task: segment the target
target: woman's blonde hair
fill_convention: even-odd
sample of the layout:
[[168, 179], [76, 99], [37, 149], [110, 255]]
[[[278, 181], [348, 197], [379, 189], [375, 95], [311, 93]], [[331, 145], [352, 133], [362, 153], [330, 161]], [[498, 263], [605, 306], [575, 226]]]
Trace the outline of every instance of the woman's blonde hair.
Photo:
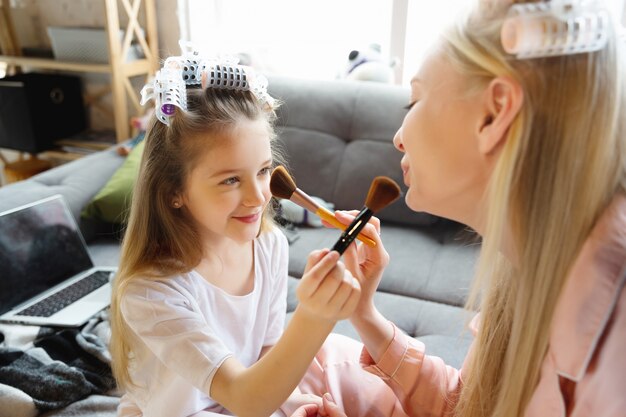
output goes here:
[[[485, 196], [488, 218], [474, 285], [467, 308], [481, 310], [481, 320], [472, 355], [468, 358], [463, 373], [463, 386], [455, 411], [458, 417], [514, 417], [523, 415], [538, 382], [542, 364], [548, 348], [550, 328], [555, 306], [569, 270], [596, 221], [615, 195], [626, 191], [626, 96], [623, 75], [622, 48], [615, 33], [611, 33], [609, 44], [599, 52], [526, 60], [519, 60], [505, 54], [500, 44], [500, 29], [508, 7], [503, 1], [482, 1], [476, 9], [444, 34], [444, 50], [455, 68], [468, 79], [468, 85], [484, 89], [495, 76], [508, 76], [519, 82], [524, 92], [523, 106], [510, 128]], [[515, 258], [514, 263], [501, 254], [505, 230], [512, 231]]]
[[[197, 266], [203, 255], [200, 238], [193, 220], [184, 207], [180, 210], [172, 207], [173, 198], [182, 193], [188, 176], [202, 155], [242, 120], [266, 120], [272, 149], [274, 164], [280, 164], [283, 159], [276, 145], [273, 125], [276, 118], [276, 103], [271, 107], [258, 101], [251, 92], [210, 88], [187, 90], [187, 112], [177, 110], [168, 127], [153, 116], [148, 129], [139, 174], [134, 188], [129, 218], [122, 245], [120, 265], [114, 281], [111, 308], [111, 328], [112, 332], [110, 345], [113, 372], [120, 387], [128, 387], [132, 382], [128, 368], [132, 359], [132, 336], [120, 311], [121, 301], [128, 283], [135, 277], [163, 278], [174, 274], [186, 272]], [[273, 209], [270, 203], [262, 218], [261, 232], [272, 227]]]

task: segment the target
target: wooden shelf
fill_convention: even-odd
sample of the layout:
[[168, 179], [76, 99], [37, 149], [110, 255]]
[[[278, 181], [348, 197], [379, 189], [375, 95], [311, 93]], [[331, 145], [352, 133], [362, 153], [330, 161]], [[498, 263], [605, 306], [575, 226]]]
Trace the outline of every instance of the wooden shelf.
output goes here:
[[[68, 62], [45, 58], [38, 58], [15, 56], [0, 55], [0, 62], [4, 62], [8, 64], [26, 67], [61, 70], [73, 72], [106, 73], [111, 73], [112, 70], [109, 64], [93, 64], [81, 62]], [[150, 70], [152, 64], [146, 59], [139, 59], [121, 64], [125, 75], [130, 77], [144, 74]]]
[[127, 77], [131, 77], [139, 75], [145, 74], [151, 71], [151, 65], [152, 65], [150, 61], [146, 59], [137, 59], [139, 60], [130, 61], [122, 64], [124, 73]]
[[63, 70], [79, 72], [102, 73], [107, 73], [111, 72], [110, 66], [107, 64], [91, 64], [75, 62], [67, 62], [44, 58], [38, 58], [15, 56], [0, 55], [0, 61], [8, 64], [27, 67]]
[[[15, 35], [8, 1], [0, 0], [0, 45], [2, 52], [0, 61], [14, 67], [24, 67], [76, 72], [109, 74], [111, 78], [110, 89], [106, 89], [94, 95], [94, 99], [87, 102], [94, 104], [109, 92], [112, 94], [116, 137], [118, 142], [128, 139], [130, 134], [129, 106], [133, 109], [135, 114], [140, 114], [143, 110], [139, 102], [138, 94], [133, 88], [130, 78], [141, 75], [149, 76], [155, 73], [158, 68], [158, 46], [154, 0], [120, 0], [128, 19], [122, 42], [118, 37], [120, 30], [118, 8], [118, 0], [103, 0], [110, 62], [106, 63], [68, 62], [45, 58], [27, 57], [20, 56], [20, 49]], [[126, 62], [120, 58], [127, 55], [134, 34], [146, 58]], [[138, 13], [141, 6], [145, 8], [146, 23], [144, 32], [138, 23]]]

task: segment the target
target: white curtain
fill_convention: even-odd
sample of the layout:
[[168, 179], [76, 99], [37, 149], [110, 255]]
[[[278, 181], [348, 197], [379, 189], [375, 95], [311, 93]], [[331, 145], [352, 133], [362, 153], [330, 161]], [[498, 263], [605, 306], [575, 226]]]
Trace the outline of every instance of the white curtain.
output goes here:
[[239, 0], [178, 0], [185, 3], [187, 18], [181, 22], [181, 30], [201, 51], [212, 54], [247, 54], [255, 65], [267, 73], [277, 73], [300, 77], [328, 79], [334, 78], [345, 68], [350, 50], [366, 48], [371, 43], [381, 44], [383, 54], [388, 55], [392, 0], [322, 0], [310, 1], [288, 0], [265, 0], [261, 1]]

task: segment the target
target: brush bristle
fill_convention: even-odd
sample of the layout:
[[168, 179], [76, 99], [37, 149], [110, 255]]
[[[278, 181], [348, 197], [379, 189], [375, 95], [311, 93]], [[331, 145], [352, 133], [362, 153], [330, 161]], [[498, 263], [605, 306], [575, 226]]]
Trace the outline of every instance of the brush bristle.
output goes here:
[[271, 175], [270, 184], [270, 190], [273, 196], [284, 199], [290, 199], [297, 187], [294, 181], [290, 175], [287, 171], [283, 166], [277, 166], [273, 171]]
[[401, 194], [401, 190], [398, 184], [390, 178], [384, 176], [374, 177], [372, 182], [364, 205], [374, 212], [378, 212], [399, 198]]

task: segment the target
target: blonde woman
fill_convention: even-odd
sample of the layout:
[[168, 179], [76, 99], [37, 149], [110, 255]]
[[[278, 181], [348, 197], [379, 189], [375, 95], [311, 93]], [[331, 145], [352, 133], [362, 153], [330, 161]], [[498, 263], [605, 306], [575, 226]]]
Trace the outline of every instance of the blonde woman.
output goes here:
[[[600, 51], [521, 60], [504, 52], [499, 34], [511, 5], [507, 1], [480, 2], [463, 23], [449, 30], [432, 51], [411, 82], [411, 100], [406, 117], [393, 142], [404, 155], [401, 164], [408, 190], [405, 201], [414, 211], [425, 211], [462, 222], [474, 228], [484, 239], [470, 308], [481, 311], [471, 325], [477, 335], [461, 371], [445, 365], [439, 358], [428, 356], [428, 347], [402, 333], [376, 310], [371, 298], [389, 259], [381, 246], [375, 250], [363, 245], [346, 253], [345, 264], [361, 282], [362, 297], [351, 320], [365, 344], [360, 365], [388, 383], [407, 414], [414, 416], [460, 416], [467, 417], [626, 416], [626, 154], [626, 98], [622, 49], [611, 27], [608, 31], [608, 43]], [[325, 412], [332, 416], [341, 415], [345, 404], [335, 397], [336, 403], [324, 400]], [[313, 415], [313, 407], [299, 409], [299, 415]], [[355, 213], [338, 213], [347, 224]]]

